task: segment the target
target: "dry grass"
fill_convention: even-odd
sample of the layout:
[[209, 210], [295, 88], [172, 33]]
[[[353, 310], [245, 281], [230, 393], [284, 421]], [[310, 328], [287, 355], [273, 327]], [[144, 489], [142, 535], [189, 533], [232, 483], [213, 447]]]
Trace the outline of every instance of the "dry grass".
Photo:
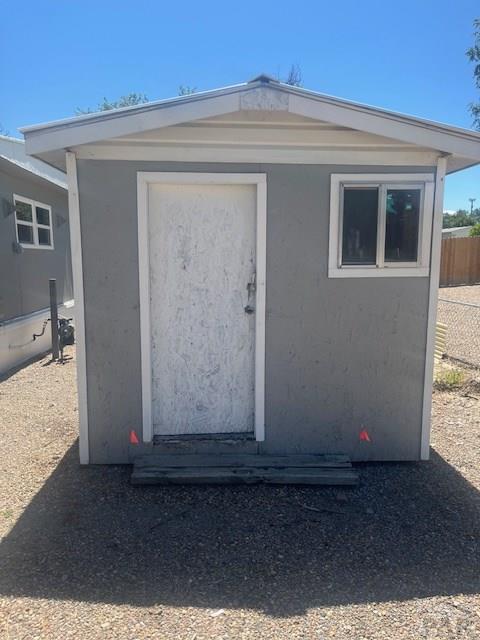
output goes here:
[[465, 384], [467, 377], [464, 371], [457, 367], [443, 365], [436, 368], [434, 380], [434, 388], [439, 391], [448, 391], [459, 390]]
[[28, 366], [0, 384], [1, 447], [0, 558], [0, 637], [11, 640], [26, 639], [204, 640], [209, 638], [342, 639], [476, 639], [480, 637], [480, 409], [476, 376], [467, 371], [468, 382], [453, 390], [434, 392], [433, 460], [420, 464], [360, 464], [361, 486], [352, 490], [282, 487], [215, 487], [131, 488], [126, 467], [78, 467], [76, 433], [77, 419], [73, 361], [62, 366], [43, 360]]

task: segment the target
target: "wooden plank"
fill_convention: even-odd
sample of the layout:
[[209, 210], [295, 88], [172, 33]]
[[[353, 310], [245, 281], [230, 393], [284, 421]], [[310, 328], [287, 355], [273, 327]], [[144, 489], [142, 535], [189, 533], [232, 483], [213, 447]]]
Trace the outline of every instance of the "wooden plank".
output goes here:
[[253, 467], [225, 467], [221, 466], [209, 467], [182, 467], [170, 468], [160, 467], [145, 469], [140, 469], [134, 468], [133, 474], [138, 475], [156, 475], [168, 477], [180, 476], [213, 475], [233, 474], [247, 477], [253, 475], [262, 476], [272, 474], [303, 474], [307, 476], [324, 475], [335, 475], [350, 474], [354, 472], [353, 468], [313, 468], [291, 467], [275, 468]]
[[281, 456], [256, 454], [153, 454], [138, 457], [134, 462], [136, 468], [162, 467], [166, 468], [207, 467], [258, 467], [281, 468], [295, 466], [304, 468], [311, 467], [315, 468], [322, 467], [352, 467], [348, 456], [341, 454], [327, 454], [323, 455], [299, 454]]
[[354, 486], [358, 484], [358, 474], [352, 472], [351, 474], [339, 475], [340, 474], [322, 475], [324, 476], [316, 475], [308, 476], [302, 473], [296, 474], [277, 474], [262, 479], [262, 482], [266, 484], [279, 484], [283, 485], [287, 484], [298, 485], [313, 485], [336, 486]]
[[194, 476], [186, 478], [184, 477], [154, 477], [146, 478], [142, 477], [138, 478], [132, 477], [131, 483], [133, 486], [152, 485], [168, 486], [169, 485], [248, 485], [259, 484], [282, 485], [294, 485], [353, 486], [358, 484], [358, 478], [355, 476], [344, 477], [332, 476], [325, 477], [315, 476], [310, 477], [298, 476], [286, 476], [280, 475], [263, 478], [259, 476], [243, 477], [232, 474], [223, 474], [225, 475], [214, 477], [208, 477]]
[[273, 469], [246, 468], [236, 469], [221, 467], [193, 467], [189, 468], [166, 469], [162, 468], [155, 470], [134, 470], [131, 479], [133, 485], [154, 484], [253, 484], [258, 483], [279, 484], [338, 485], [355, 485], [358, 481], [358, 474], [352, 469], [308, 469], [295, 468]]

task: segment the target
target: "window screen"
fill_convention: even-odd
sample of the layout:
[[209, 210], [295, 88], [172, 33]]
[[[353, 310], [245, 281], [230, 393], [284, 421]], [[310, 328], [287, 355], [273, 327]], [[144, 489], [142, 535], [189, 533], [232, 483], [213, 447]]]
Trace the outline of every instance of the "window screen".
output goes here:
[[51, 244], [50, 234], [50, 230], [48, 229], [39, 227], [37, 231], [38, 235], [38, 241], [39, 245], [50, 246]]
[[17, 220], [22, 221], [33, 222], [32, 215], [32, 207], [30, 204], [20, 201], [16, 201], [15, 204], [16, 214]]
[[342, 256], [342, 265], [376, 265], [377, 243], [378, 206], [379, 191], [378, 187], [344, 187], [343, 213]]
[[50, 224], [50, 214], [49, 210], [42, 207], [37, 206], [36, 209], [36, 213], [37, 223], [40, 225], [49, 226]]
[[34, 244], [33, 231], [33, 226], [29, 226], [20, 224], [17, 225], [18, 235], [18, 242], [25, 244]]

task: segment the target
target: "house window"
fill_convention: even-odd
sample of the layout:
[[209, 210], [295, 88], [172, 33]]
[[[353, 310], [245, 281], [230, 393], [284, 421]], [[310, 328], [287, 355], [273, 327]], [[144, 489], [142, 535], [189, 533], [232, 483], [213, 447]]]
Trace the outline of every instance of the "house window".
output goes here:
[[50, 249], [54, 249], [53, 240], [52, 211], [50, 206], [18, 195], [14, 195], [15, 215], [17, 241], [23, 248]]
[[429, 275], [430, 243], [433, 206], [434, 176], [430, 174], [333, 174], [331, 178], [329, 268], [329, 277], [425, 276]]

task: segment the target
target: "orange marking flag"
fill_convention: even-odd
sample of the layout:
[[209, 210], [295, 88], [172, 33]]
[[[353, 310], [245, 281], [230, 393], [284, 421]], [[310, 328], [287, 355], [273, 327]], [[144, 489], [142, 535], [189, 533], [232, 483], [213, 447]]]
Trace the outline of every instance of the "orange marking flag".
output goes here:
[[360, 431], [359, 438], [362, 441], [371, 442], [371, 440], [368, 433], [366, 429], [363, 429]]
[[130, 434], [130, 444], [139, 444], [139, 441], [135, 431], [131, 429]]

